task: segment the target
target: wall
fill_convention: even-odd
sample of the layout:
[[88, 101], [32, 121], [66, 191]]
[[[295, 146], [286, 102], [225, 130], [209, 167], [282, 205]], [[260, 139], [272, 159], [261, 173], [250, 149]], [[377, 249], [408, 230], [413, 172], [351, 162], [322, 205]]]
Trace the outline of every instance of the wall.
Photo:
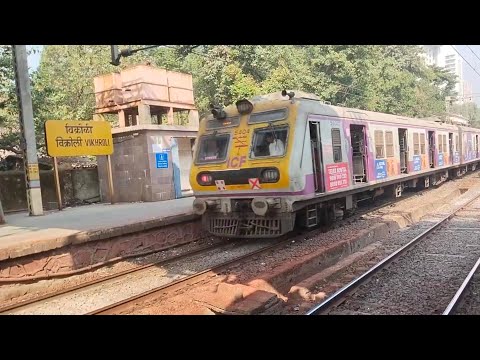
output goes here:
[[[96, 168], [91, 169], [83, 169], [65, 170], [59, 172], [63, 206], [73, 206], [85, 202], [89, 203], [101, 200], [98, 182], [98, 173]], [[28, 206], [26, 196], [26, 191], [25, 180], [23, 171], [6, 171], [0, 173], [0, 198], [5, 212], [27, 210]], [[49, 210], [58, 208], [53, 170], [47, 171], [40, 171], [40, 175], [42, 199], [44, 209]]]
[[[143, 130], [138, 126], [131, 130], [127, 128], [120, 133], [114, 133], [114, 152], [111, 156], [114, 192], [114, 202], [162, 201], [176, 198], [173, 169], [172, 154], [172, 138], [176, 139], [179, 146], [179, 172], [181, 188], [177, 192], [177, 196], [183, 190], [190, 190], [188, 175], [190, 170], [192, 154], [189, 141], [196, 136], [196, 131], [184, 130], [163, 130], [164, 126], [158, 125], [158, 130], [152, 125], [147, 125]], [[97, 156], [101, 197], [103, 202], [110, 202], [108, 183], [107, 160], [106, 156]], [[157, 167], [156, 153], [163, 153], [168, 159], [164, 167]]]

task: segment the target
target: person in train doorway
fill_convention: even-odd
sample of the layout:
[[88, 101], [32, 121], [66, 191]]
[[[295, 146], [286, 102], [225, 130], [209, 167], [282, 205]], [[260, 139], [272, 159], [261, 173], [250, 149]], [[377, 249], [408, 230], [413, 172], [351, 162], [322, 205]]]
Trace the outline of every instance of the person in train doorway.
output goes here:
[[284, 154], [284, 150], [285, 150], [283, 142], [279, 139], [272, 134], [274, 133], [267, 133], [266, 136], [266, 140], [269, 145], [269, 152], [270, 156], [280, 156]]
[[206, 145], [205, 153], [204, 156], [204, 160], [214, 160], [218, 159], [219, 153], [219, 149], [216, 140], [207, 140]]

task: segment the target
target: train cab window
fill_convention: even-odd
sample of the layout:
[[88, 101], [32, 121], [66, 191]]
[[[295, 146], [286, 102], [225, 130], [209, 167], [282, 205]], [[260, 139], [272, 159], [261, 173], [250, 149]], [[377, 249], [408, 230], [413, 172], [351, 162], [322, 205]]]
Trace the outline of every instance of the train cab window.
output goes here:
[[200, 163], [217, 162], [225, 160], [227, 152], [230, 135], [228, 134], [221, 134], [223, 135], [209, 136], [204, 136], [199, 139], [199, 149], [197, 158], [197, 162]]
[[250, 153], [251, 158], [271, 157], [276, 156], [283, 156], [286, 150], [288, 130], [288, 127], [270, 127], [257, 130], [254, 133], [252, 145]]

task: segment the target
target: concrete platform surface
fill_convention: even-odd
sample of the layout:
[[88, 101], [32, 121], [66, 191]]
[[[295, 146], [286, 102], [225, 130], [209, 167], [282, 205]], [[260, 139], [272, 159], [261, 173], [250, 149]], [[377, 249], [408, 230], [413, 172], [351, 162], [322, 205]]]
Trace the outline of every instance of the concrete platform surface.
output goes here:
[[65, 209], [61, 211], [47, 212], [42, 216], [30, 216], [26, 213], [21, 213], [6, 215], [6, 224], [0, 226], [0, 261], [3, 260], [50, 250], [68, 245], [103, 239], [171, 224], [198, 218], [193, 214], [192, 205], [194, 197], [188, 197], [172, 200], [155, 202], [107, 204], [98, 204]]

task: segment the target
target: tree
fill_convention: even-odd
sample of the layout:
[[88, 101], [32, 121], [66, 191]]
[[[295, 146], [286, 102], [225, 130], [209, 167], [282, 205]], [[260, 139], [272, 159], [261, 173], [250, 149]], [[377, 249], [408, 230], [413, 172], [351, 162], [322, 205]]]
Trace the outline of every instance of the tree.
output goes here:
[[477, 105], [473, 102], [467, 102], [469, 103], [459, 104], [455, 104], [451, 106], [450, 111], [452, 113], [461, 115], [469, 120], [469, 124], [472, 126], [476, 127], [480, 127], [480, 110]]
[[13, 68], [12, 49], [10, 45], [0, 45], [0, 149], [11, 151], [17, 154], [21, 154], [22, 152], [19, 146], [19, 125], [18, 110], [15, 86], [15, 80]]
[[[16, 93], [16, 88], [11, 45], [0, 45], [0, 150], [5, 150], [13, 152], [19, 155], [23, 154], [20, 145], [20, 127], [19, 120], [18, 101]], [[36, 109], [39, 99], [35, 97], [35, 90], [34, 83], [31, 81], [32, 97], [32, 103], [34, 110], [34, 121], [36, 132], [36, 139], [40, 147], [44, 144], [43, 129], [43, 123], [41, 123], [36, 115]]]
[[[208, 112], [210, 104], [228, 105], [241, 98], [286, 89], [296, 89], [314, 93], [325, 101], [346, 106], [401, 115], [423, 117], [445, 113], [445, 97], [453, 94], [455, 79], [443, 70], [426, 66], [420, 58], [421, 46], [381, 45], [320, 45], [316, 46], [296, 45], [273, 46], [269, 45], [188, 45], [159, 47], [137, 52], [132, 56], [122, 59], [120, 68], [110, 65], [110, 47], [106, 45], [44, 46], [38, 71], [32, 76], [32, 92], [35, 121], [40, 150], [44, 141], [43, 124], [48, 119], [92, 119], [95, 105], [93, 79], [97, 75], [117, 71], [133, 64], [149, 62], [156, 66], [192, 74], [196, 104], [200, 112]], [[18, 126], [15, 93], [13, 85], [9, 47], [0, 47], [0, 105], [0, 126], [9, 129], [0, 142], [0, 148], [18, 148], [17, 130]], [[134, 49], [143, 46], [130, 46]]]

